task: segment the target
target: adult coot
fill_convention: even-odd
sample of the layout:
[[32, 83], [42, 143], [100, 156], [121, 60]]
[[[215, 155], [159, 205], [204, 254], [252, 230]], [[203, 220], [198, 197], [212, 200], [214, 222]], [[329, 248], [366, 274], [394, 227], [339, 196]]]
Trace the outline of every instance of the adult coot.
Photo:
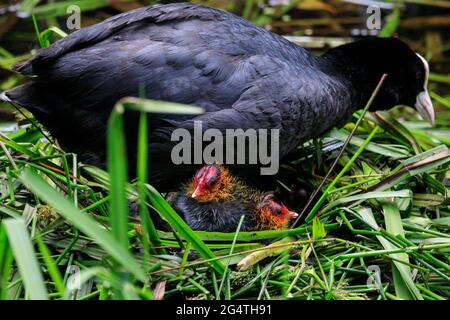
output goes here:
[[[65, 149], [77, 153], [82, 161], [96, 165], [105, 164], [105, 141], [107, 119], [116, 101], [125, 96], [139, 96], [143, 90], [147, 98], [196, 105], [204, 108], [205, 113], [197, 116], [149, 115], [150, 182], [162, 190], [172, 188], [185, 178], [191, 177], [195, 169], [189, 165], [174, 165], [171, 159], [171, 133], [176, 128], [184, 128], [192, 132], [195, 120], [202, 121], [202, 129], [280, 129], [279, 156], [283, 157], [301, 143], [349, 120], [353, 112], [365, 104], [383, 73], [387, 73], [388, 77], [371, 110], [387, 109], [400, 104], [414, 106], [427, 121], [434, 122], [434, 111], [427, 91], [428, 63], [398, 39], [370, 38], [335, 48], [319, 57], [281, 37], [227, 12], [192, 3], [179, 3], [145, 7], [112, 17], [102, 22], [75, 32], [47, 48], [39, 50], [34, 57], [15, 66], [15, 70], [31, 78], [30, 82], [3, 94], [2, 98], [30, 110], [41, 123], [47, 127]], [[126, 123], [129, 162], [133, 174], [136, 149], [136, 114], [127, 114]]]

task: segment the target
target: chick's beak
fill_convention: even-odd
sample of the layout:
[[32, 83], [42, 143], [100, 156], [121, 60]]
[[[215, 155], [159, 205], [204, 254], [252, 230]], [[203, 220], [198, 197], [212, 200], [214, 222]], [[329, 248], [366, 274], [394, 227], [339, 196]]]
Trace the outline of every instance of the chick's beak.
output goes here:
[[289, 217], [290, 219], [294, 219], [298, 217], [298, 213], [297, 213], [293, 211], [289, 211]]
[[198, 186], [197, 185], [193, 192], [191, 196], [191, 197], [195, 199], [196, 198], [197, 198], [200, 192], [200, 187]]
[[420, 93], [417, 97], [415, 107], [420, 115], [421, 115], [423, 119], [430, 123], [432, 125], [434, 125], [435, 118], [435, 114], [432, 102], [430, 97], [427, 91], [425, 90]]

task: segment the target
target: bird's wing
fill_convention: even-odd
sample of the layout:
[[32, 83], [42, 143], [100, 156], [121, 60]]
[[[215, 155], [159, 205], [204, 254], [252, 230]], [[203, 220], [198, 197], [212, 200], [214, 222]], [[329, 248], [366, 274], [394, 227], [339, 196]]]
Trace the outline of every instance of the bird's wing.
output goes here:
[[[272, 41], [273, 35], [229, 13], [193, 4], [174, 4], [165, 6], [156, 6], [140, 9], [113, 17], [101, 23], [78, 31], [55, 43], [48, 48], [40, 50], [34, 57], [17, 67], [21, 73], [38, 75], [35, 79], [37, 91], [42, 95], [48, 95], [49, 88], [53, 89], [52, 96], [58, 96], [58, 101], [65, 101], [63, 106], [59, 103], [47, 103], [39, 109], [53, 108], [52, 112], [90, 112], [96, 108], [107, 114], [114, 103], [123, 96], [137, 96], [144, 90], [145, 96], [150, 99], [169, 101], [200, 106], [209, 112], [230, 108], [239, 98], [247, 86], [251, 85], [257, 79], [273, 72], [271, 60], [280, 59], [265, 52], [257, 52], [268, 50], [265, 43]], [[272, 45], [279, 42], [274, 39]], [[49, 97], [43, 101], [55, 99]]]
[[210, 112], [181, 123], [176, 123], [174, 127], [179, 127], [192, 130], [195, 121], [201, 121], [203, 131], [211, 128], [221, 130], [223, 133], [225, 129], [278, 129], [280, 137], [280, 155], [282, 156], [296, 147], [302, 142], [318, 136], [340, 122], [344, 123], [351, 117], [352, 111], [348, 106], [349, 97], [350, 93], [335, 79], [321, 74], [316, 70], [306, 67], [301, 70], [286, 70], [290, 67], [282, 61], [260, 57], [261, 62], [268, 66], [266, 70], [276, 70], [272, 73], [263, 75], [252, 83], [240, 96], [231, 108], [224, 109], [217, 112]]
[[32, 75], [41, 68], [44, 68], [46, 64], [56, 59], [69, 52], [93, 45], [138, 22], [146, 21], [156, 23], [162, 23], [177, 20], [184, 20], [194, 18], [205, 21], [212, 20], [221, 20], [224, 16], [224, 11], [206, 7], [192, 3], [175, 3], [166, 5], [156, 5], [137, 9], [118, 15], [112, 17], [102, 22], [82, 29], [58, 41], [51, 46], [40, 50], [35, 56], [28, 60], [15, 65], [14, 69], [19, 72], [25, 75]]
[[[240, 81], [241, 89], [236, 101], [226, 108], [207, 112], [204, 114], [185, 121], [171, 120], [166, 120], [172, 124], [171, 128], [161, 128], [168, 135], [173, 128], [183, 128], [189, 131], [193, 130], [195, 122], [201, 122], [203, 131], [210, 129], [218, 129], [222, 131], [229, 129], [283, 129], [285, 125], [283, 122], [285, 116], [289, 116], [297, 106], [292, 105], [291, 99], [288, 99], [289, 95], [294, 94], [294, 91], [289, 92], [291, 88], [289, 83], [289, 79], [283, 77], [288, 65], [282, 61], [271, 57], [263, 56], [252, 56], [241, 61], [241, 66], [245, 66], [245, 68], [237, 67], [231, 77], [242, 78], [247, 78], [246, 81]], [[227, 89], [223, 82], [221, 88]]]

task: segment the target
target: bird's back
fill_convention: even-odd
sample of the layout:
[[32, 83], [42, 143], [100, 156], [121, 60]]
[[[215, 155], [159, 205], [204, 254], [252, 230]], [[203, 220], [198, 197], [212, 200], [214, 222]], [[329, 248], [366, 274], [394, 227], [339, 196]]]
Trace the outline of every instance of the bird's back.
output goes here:
[[199, 202], [182, 192], [180, 192], [175, 199], [172, 205], [176, 211], [186, 222], [193, 230], [215, 232], [235, 232], [239, 224], [241, 217], [244, 216], [244, 219], [240, 231], [253, 231], [256, 225], [253, 215], [253, 212], [246, 207], [239, 201], [223, 201]]
[[[81, 160], [97, 165], [104, 163], [106, 125], [109, 114], [116, 101], [125, 96], [138, 96], [143, 93], [147, 98], [189, 104], [203, 107], [207, 113], [196, 118], [204, 122], [204, 128], [233, 129], [281, 129], [279, 156], [285, 155], [301, 142], [328, 129], [334, 123], [322, 120], [332, 112], [342, 119], [348, 117], [348, 105], [342, 102], [348, 100], [337, 82], [320, 71], [318, 61], [309, 52], [281, 37], [256, 26], [230, 13], [191, 3], [182, 3], [141, 8], [114, 17], [76, 32], [40, 51], [31, 59], [16, 66], [16, 70], [26, 75], [36, 75], [32, 82], [7, 93], [10, 99], [30, 110], [56, 137], [66, 149], [79, 153]], [[150, 115], [150, 154], [155, 164], [151, 166], [154, 181], [170, 180], [170, 142], [171, 132], [179, 126], [192, 130], [192, 116]], [[134, 165], [137, 116], [132, 114], [126, 120], [131, 159], [129, 164]], [[186, 166], [187, 177], [193, 168]], [[184, 171], [179, 166], [176, 171]]]

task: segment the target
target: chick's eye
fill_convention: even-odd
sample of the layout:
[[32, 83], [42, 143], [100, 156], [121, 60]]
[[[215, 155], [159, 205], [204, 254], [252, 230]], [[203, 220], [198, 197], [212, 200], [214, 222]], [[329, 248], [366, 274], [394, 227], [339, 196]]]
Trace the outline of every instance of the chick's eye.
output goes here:
[[273, 214], [276, 215], [280, 215], [282, 213], [281, 208], [277, 207], [276, 207], [272, 209]]
[[206, 182], [207, 186], [211, 187], [215, 187], [217, 185], [218, 179], [217, 179], [214, 177], [208, 177], [206, 180]]

